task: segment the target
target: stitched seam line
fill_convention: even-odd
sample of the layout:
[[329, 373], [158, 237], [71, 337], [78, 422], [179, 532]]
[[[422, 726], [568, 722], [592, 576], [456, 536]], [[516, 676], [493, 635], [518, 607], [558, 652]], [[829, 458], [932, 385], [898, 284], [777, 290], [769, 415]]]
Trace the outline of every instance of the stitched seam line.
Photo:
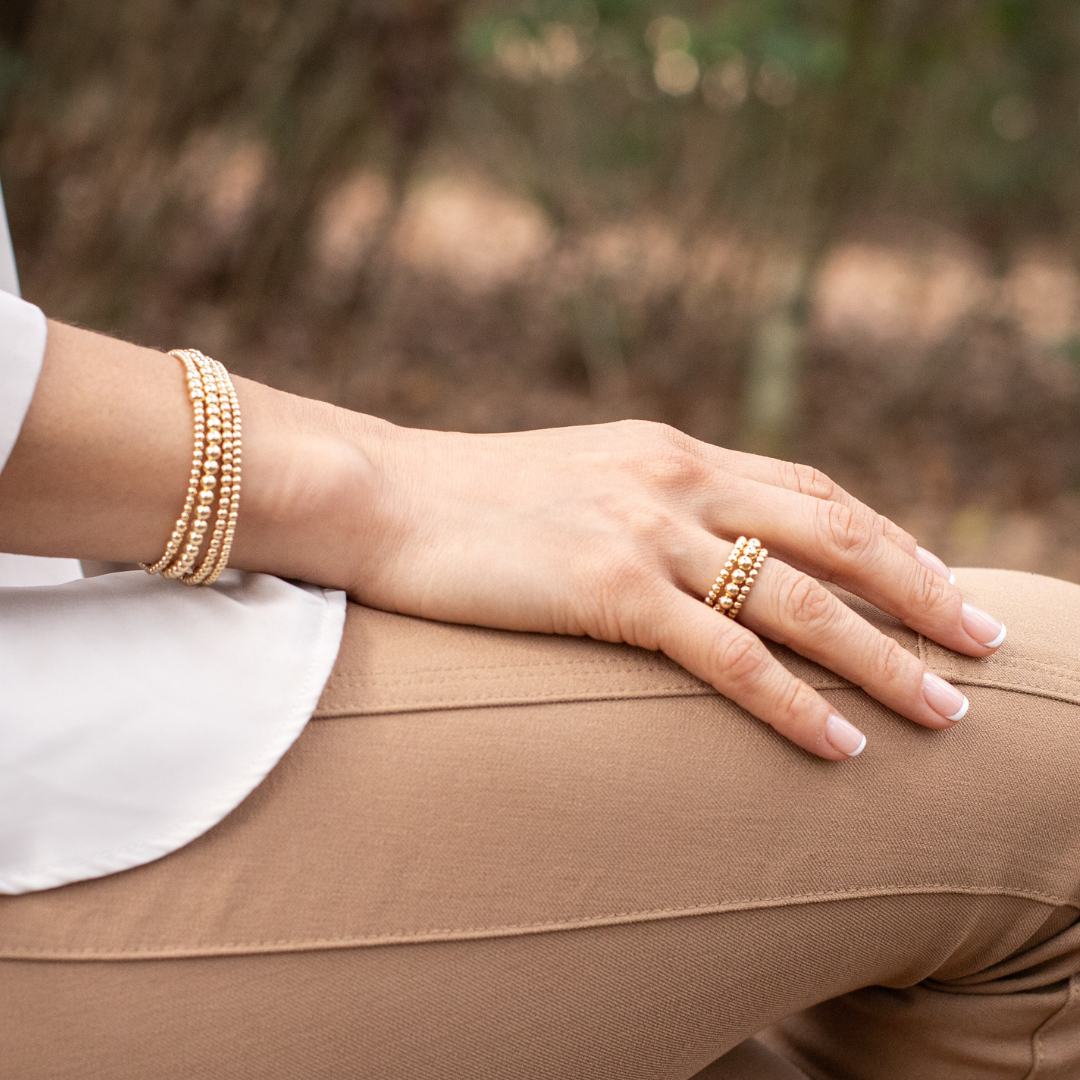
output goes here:
[[[1037, 667], [1056, 674], [1071, 681], [1077, 681], [1077, 674], [1076, 669], [1055, 663], [1042, 660], [1033, 656], [1022, 655], [1005, 658], [996, 656], [992, 658], [996, 666], [1012, 670], [1023, 670], [1029, 667]], [[939, 646], [934, 645], [929, 651], [937, 651], [957, 664], [965, 659], [974, 659], [961, 657]]]
[[236, 942], [197, 946], [142, 945], [119, 950], [76, 950], [33, 948], [0, 944], [0, 959], [78, 960], [147, 959], [325, 950], [440, 941], [469, 940], [517, 936], [656, 921], [732, 912], [893, 896], [932, 894], [1003, 896], [1030, 900], [1047, 906], [1080, 908], [1080, 900], [1054, 896], [1034, 890], [1004, 888], [997, 886], [964, 886], [930, 883], [921, 885], [893, 886], [748, 899], [674, 908], [649, 909], [527, 924], [507, 924], [460, 928], [392, 931], [371, 935]]
[[957, 685], [976, 686], [1007, 691], [1032, 696], [1076, 704], [1080, 704], [1080, 688], [1075, 692], [1057, 691], [1042, 687], [1035, 687], [1023, 684], [1015, 684], [1002, 681], [977, 679], [958, 676], [953, 680]]
[[[675, 662], [667, 662], [653, 653], [646, 653], [647, 658], [632, 659], [625, 657], [606, 659], [602, 657], [591, 657], [587, 659], [563, 659], [491, 664], [477, 664], [473, 663], [433, 667], [409, 668], [399, 667], [370, 669], [362, 675], [337, 675], [337, 681], [363, 680], [369, 676], [424, 674], [436, 672], [526, 671], [535, 668], [551, 668], [588, 666], [607, 667], [640, 667], [644, 670], [670, 668]], [[574, 637], [574, 641], [591, 640]]]
[[[369, 678], [356, 679], [357, 683], [362, 686], [369, 686], [377, 680], [383, 685], [388, 685], [392, 687], [405, 686], [443, 685], [449, 680], [447, 676], [427, 678], [417, 676], [401, 677], [373, 675]], [[521, 679], [530, 678], [529, 668], [508, 670], [503, 673], [485, 675], [486, 681], [504, 681], [517, 678]], [[687, 675], [683, 683], [689, 685], [701, 681]], [[642, 676], [646, 678], [655, 677], [659, 672], [653, 671], [643, 672]], [[604, 671], [597, 674], [626, 674], [626, 672], [610, 672]], [[467, 670], [460, 681], [475, 673]], [[663, 674], [669, 674], [666, 670]]]
[[1076, 1002], [1079, 983], [1078, 976], [1074, 975], [1069, 978], [1069, 986], [1065, 1002], [1051, 1013], [1042, 1023], [1038, 1025], [1032, 1034], [1031, 1041], [1032, 1067], [1025, 1076], [1024, 1080], [1036, 1080], [1043, 1060], [1043, 1031], [1058, 1018]]
[[[691, 686], [682, 683], [670, 686], [651, 686], [647, 688], [614, 687], [604, 692], [584, 692], [578, 695], [555, 692], [548, 694], [534, 692], [527, 696], [510, 697], [497, 694], [443, 701], [419, 700], [396, 702], [373, 702], [363, 705], [324, 706], [316, 711], [313, 719], [330, 719], [415, 712], [450, 711], [472, 708], [617, 700], [661, 700], [684, 697], [723, 697], [720, 693], [707, 685]], [[986, 687], [1080, 705], [1080, 695], [1003, 682], [960, 677], [954, 680], [959, 685]], [[817, 690], [860, 689], [845, 681], [829, 682], [822, 680], [810, 684]]]
[[[436, 701], [428, 700], [380, 703], [376, 702], [360, 706], [345, 705], [317, 710], [313, 719], [330, 719], [398, 713], [462, 710], [472, 708], [587, 702], [591, 701], [656, 699], [661, 700], [683, 697], [720, 697], [719, 693], [709, 686], [691, 687], [677, 685], [670, 687], [652, 687], [648, 689], [616, 688], [604, 693], [590, 692], [579, 695], [569, 695], [563, 692], [553, 692], [549, 695], [534, 693], [526, 697], [512, 697], [495, 694], [487, 697], [469, 697], [458, 700]], [[842, 687], [821, 687], [825, 689]]]
[[[711, 687], [692, 688], [681, 685], [672, 688], [626, 689], [618, 688], [606, 693], [591, 692], [577, 696], [558, 693], [548, 696], [534, 693], [523, 697], [505, 697], [497, 695], [487, 698], [465, 698], [458, 700], [436, 701], [427, 700], [369, 704], [362, 706], [340, 706], [333, 709], [323, 708], [314, 715], [315, 720], [341, 719], [366, 716], [465, 710], [475, 708], [489, 708], [621, 700], [665, 700], [693, 697], [724, 697]], [[824, 690], [854, 688], [846, 684], [815, 684], [815, 689]]]
[[[361, 675], [339, 675], [333, 680], [338, 683], [366, 683], [369, 678], [384, 678], [396, 681], [406, 681], [406, 677], [455, 672], [470, 674], [481, 672], [506, 672], [508, 678], [511, 673], [525, 673], [538, 668], [589, 667], [609, 669], [616, 668], [639, 670], [645, 675], [669, 669], [672, 665], [658, 658], [645, 661], [622, 658], [608, 659], [595, 657], [585, 660], [549, 660], [487, 665], [468, 664], [415, 668], [382, 668], [368, 671]], [[1033, 666], [1055, 674], [1073, 684], [1080, 685], [1076, 669], [1025, 655], [1008, 659], [995, 657], [996, 666], [1021, 671]], [[954, 665], [962, 659], [919, 634], [916, 654], [925, 662], [931, 653], [938, 652], [945, 658], [953, 661], [952, 669], [962, 671]], [[433, 682], [437, 679], [413, 679], [409, 681]]]

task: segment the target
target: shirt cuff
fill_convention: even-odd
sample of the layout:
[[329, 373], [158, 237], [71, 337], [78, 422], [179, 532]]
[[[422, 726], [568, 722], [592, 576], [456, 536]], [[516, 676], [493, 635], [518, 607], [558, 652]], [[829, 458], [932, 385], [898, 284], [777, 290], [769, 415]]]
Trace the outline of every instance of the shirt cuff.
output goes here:
[[5, 466], [17, 439], [34, 393], [42, 367], [46, 343], [47, 327], [45, 316], [38, 307], [0, 290], [0, 471]]

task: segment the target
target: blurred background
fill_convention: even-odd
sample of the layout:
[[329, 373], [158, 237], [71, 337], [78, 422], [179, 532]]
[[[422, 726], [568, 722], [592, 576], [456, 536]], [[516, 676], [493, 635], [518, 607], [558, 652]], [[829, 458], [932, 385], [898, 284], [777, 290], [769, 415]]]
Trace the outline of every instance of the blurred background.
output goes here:
[[140, 0], [4, 0], [0, 6], [0, 167], [25, 294], [52, 315], [151, 345], [199, 347], [245, 375], [412, 425], [487, 431], [642, 417], [667, 421], [704, 440], [795, 458], [821, 467], [952, 563], [1017, 567], [1080, 580], [1080, 5], [1061, 0]]

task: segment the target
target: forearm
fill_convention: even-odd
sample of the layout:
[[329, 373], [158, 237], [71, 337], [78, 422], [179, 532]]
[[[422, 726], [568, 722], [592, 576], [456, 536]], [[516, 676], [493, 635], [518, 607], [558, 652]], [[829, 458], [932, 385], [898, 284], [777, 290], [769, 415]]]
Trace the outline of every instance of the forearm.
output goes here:
[[[0, 551], [128, 562], [152, 562], [160, 556], [184, 501], [192, 455], [192, 415], [181, 363], [164, 354], [51, 321], [45, 360], [34, 398], [11, 457], [0, 476]], [[374, 468], [361, 446], [366, 425], [374, 436], [383, 423], [235, 378], [244, 424], [244, 478], [240, 516], [230, 564], [333, 585], [347, 584], [339, 553], [363, 540], [353, 535], [351, 544], [327, 544], [328, 534], [363, 523], [350, 504], [361, 505]]]

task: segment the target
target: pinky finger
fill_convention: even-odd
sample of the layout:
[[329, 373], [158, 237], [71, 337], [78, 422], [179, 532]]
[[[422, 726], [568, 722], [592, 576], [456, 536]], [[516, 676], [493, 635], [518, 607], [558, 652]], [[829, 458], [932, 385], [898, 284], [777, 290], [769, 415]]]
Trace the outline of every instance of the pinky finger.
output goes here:
[[803, 749], [828, 760], [843, 760], [860, 755], [866, 744], [866, 737], [817, 692], [786, 670], [753, 632], [673, 586], [665, 599], [661, 617], [660, 647], [668, 656]]

